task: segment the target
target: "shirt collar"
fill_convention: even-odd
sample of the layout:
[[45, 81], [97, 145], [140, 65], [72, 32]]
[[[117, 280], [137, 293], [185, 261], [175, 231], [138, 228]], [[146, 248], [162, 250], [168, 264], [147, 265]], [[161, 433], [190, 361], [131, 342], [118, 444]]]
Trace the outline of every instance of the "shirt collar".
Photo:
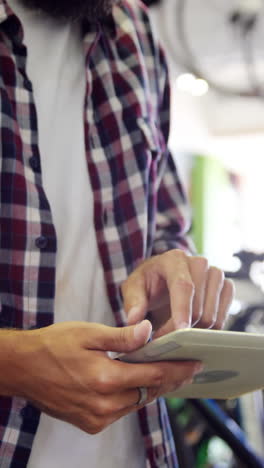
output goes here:
[[85, 20], [83, 24], [83, 36], [92, 31], [104, 31], [112, 38], [117, 40], [126, 35], [134, 35], [135, 26], [133, 18], [135, 13], [133, 8], [140, 8], [136, 5], [135, 7], [130, 5], [130, 2], [125, 0], [115, 0], [113, 5], [112, 12], [105, 18], [101, 20], [96, 23], [91, 23]]

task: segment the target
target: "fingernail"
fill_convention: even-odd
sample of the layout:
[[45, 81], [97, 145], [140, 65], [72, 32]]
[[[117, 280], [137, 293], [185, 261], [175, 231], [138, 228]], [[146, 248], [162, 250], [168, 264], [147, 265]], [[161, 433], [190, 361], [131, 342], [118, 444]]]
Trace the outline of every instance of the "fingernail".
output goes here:
[[133, 321], [136, 318], [138, 318], [141, 308], [140, 306], [134, 306], [129, 310], [128, 315], [128, 317], [129, 321]]
[[144, 344], [148, 342], [150, 338], [152, 331], [152, 327], [151, 323], [147, 320], [143, 320], [143, 321], [135, 326], [134, 331], [134, 336], [137, 342], [138, 341], [142, 341], [144, 337]]

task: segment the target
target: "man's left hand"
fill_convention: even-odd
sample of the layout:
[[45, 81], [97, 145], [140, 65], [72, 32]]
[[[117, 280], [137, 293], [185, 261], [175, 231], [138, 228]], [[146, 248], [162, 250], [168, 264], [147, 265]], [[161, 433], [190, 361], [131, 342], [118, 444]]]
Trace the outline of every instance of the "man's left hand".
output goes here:
[[124, 307], [128, 317], [128, 323], [131, 325], [143, 320], [149, 312], [156, 337], [163, 335], [176, 329], [193, 326], [201, 328], [209, 328], [222, 329], [227, 316], [228, 310], [234, 295], [233, 281], [225, 279], [222, 269], [208, 266], [208, 261], [203, 257], [191, 257], [180, 250], [176, 249], [146, 260], [133, 272], [121, 286], [124, 302]]

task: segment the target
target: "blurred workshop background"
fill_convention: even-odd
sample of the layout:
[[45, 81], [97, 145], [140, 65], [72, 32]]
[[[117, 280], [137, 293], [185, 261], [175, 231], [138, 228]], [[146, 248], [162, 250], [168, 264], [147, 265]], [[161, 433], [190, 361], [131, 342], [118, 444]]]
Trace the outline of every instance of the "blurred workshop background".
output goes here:
[[[192, 233], [199, 253], [206, 255], [211, 263], [224, 269], [227, 275], [235, 280], [237, 292], [226, 327], [233, 330], [264, 333], [264, 215], [262, 208], [264, 195], [264, 0], [144, 0], [150, 9], [152, 20], [157, 34], [166, 51], [170, 67], [172, 96], [170, 147], [176, 159], [182, 179], [191, 202], [193, 221]], [[181, 451], [180, 462], [181, 468], [224, 468], [264, 466], [264, 426], [263, 393], [259, 391], [228, 402], [221, 403], [224, 414], [218, 413], [218, 421], [212, 421], [210, 402], [169, 401], [175, 434], [180, 442], [177, 449]], [[223, 430], [236, 422], [245, 434], [238, 434], [241, 444], [237, 446]], [[242, 450], [249, 443], [253, 458]], [[254, 453], [260, 458], [254, 460]], [[206, 402], [204, 407], [198, 406]]]

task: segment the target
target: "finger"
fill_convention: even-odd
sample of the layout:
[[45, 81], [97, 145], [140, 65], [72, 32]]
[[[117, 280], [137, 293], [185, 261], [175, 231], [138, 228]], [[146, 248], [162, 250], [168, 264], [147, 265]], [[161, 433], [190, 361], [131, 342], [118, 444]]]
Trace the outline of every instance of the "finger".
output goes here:
[[161, 256], [162, 260], [161, 264], [163, 272], [167, 285], [169, 291], [170, 299], [171, 314], [174, 324], [174, 329], [190, 327], [191, 322], [192, 310], [192, 304], [194, 293], [194, 286], [190, 272], [188, 263], [187, 256], [184, 252], [177, 250], [172, 250]]
[[114, 393], [137, 387], [160, 387], [163, 385], [173, 382], [178, 382], [183, 381], [192, 376], [200, 365], [197, 361], [183, 361], [171, 362], [167, 361], [159, 362], [134, 364], [132, 363], [125, 363], [120, 361], [116, 361], [116, 367], [111, 369], [111, 385], [102, 385], [101, 393]]
[[110, 417], [108, 419], [106, 425], [107, 426], [112, 424], [123, 417], [129, 414], [138, 412], [138, 411], [142, 409], [149, 403], [156, 398], [156, 397], [152, 399], [152, 400], [148, 398], [148, 399], [145, 403], [141, 405], [133, 404], [131, 406], [121, 410], [115, 413]]
[[142, 270], [137, 270], [131, 274], [127, 280], [123, 283], [121, 287], [124, 305], [124, 309], [127, 315], [128, 319], [128, 323], [131, 325], [136, 323], [144, 318], [146, 314], [148, 306], [147, 287], [146, 289], [145, 278]]
[[[135, 406], [137, 410], [140, 406], [142, 407], [162, 394], [162, 391], [164, 394], [164, 388], [161, 386], [155, 386], [151, 387], [144, 387], [147, 391], [147, 400], [143, 404], [139, 406], [138, 403], [141, 397], [141, 394], [139, 390], [139, 387], [133, 388], [128, 389], [122, 392], [119, 392], [111, 396], [109, 400], [109, 406], [110, 412], [114, 413], [118, 413], [126, 410], [130, 410], [135, 408]], [[189, 381], [189, 378], [185, 380]], [[178, 384], [180, 387], [181, 383]]]
[[[140, 398], [139, 388], [130, 388], [122, 392], [118, 391], [103, 398], [97, 397], [94, 402], [93, 409], [94, 414], [99, 417], [110, 417], [121, 412], [125, 412], [132, 407], [136, 406]], [[148, 395], [154, 395], [154, 390], [148, 392]]]
[[[120, 417], [128, 413], [126, 412], [136, 411], [155, 399], [167, 393], [174, 391], [178, 388], [191, 383], [195, 374], [200, 373], [204, 366], [200, 363], [193, 364], [186, 369], [184, 364], [188, 365], [192, 363], [178, 363], [173, 365], [179, 365], [178, 372], [172, 374], [170, 373], [168, 379], [164, 381], [161, 385], [153, 387], [147, 387], [147, 400], [141, 405], [136, 404], [138, 403], [140, 396], [138, 388], [132, 390], [134, 391], [129, 390], [123, 394], [119, 394], [118, 398], [124, 402], [128, 402], [132, 400], [131, 405], [125, 406], [116, 412], [116, 416]], [[192, 368], [192, 371], [189, 370]], [[172, 379], [172, 375], [174, 376]]]
[[[139, 399], [139, 392], [138, 388], [134, 389], [130, 389], [122, 393], [117, 393], [116, 397], [111, 401], [110, 405], [103, 405], [99, 411], [97, 410], [97, 414], [101, 420], [100, 430], [128, 414], [139, 410], [156, 398], [165, 394], [173, 391], [181, 387], [185, 384], [189, 384], [192, 380], [193, 376], [202, 370], [203, 367], [201, 363], [195, 363], [186, 362], [182, 363], [178, 362], [179, 363], [161, 363], [164, 364], [173, 364], [178, 367], [178, 371], [171, 373], [171, 369], [167, 368], [168, 372], [169, 379], [160, 385], [158, 386], [147, 388], [148, 396], [146, 402], [139, 406], [137, 402]], [[117, 409], [116, 400], [119, 400], [121, 405], [121, 409]], [[172, 379], [172, 375], [174, 375], [174, 379]]]
[[[202, 315], [203, 311], [205, 293], [205, 289], [207, 277], [208, 266], [208, 262], [205, 258], [201, 257], [190, 257], [186, 256], [189, 266], [189, 270], [192, 280], [194, 287], [194, 294], [192, 302], [192, 324], [196, 323]], [[175, 321], [173, 316], [170, 320], [168, 318], [164, 324], [160, 323], [159, 330], [155, 323], [154, 328], [158, 331], [154, 334], [154, 338], [157, 338], [171, 332], [177, 328], [177, 323], [175, 327]], [[188, 324], [182, 323], [180, 328], [184, 328], [188, 326]]]
[[[167, 322], [158, 328], [153, 335], [153, 339], [156, 339], [169, 333], [175, 330], [176, 328], [175, 323], [173, 318], [170, 318]], [[183, 327], [180, 328], [184, 328], [184, 325]]]
[[205, 291], [207, 278], [208, 266], [208, 261], [203, 257], [187, 257], [188, 259], [189, 267], [193, 283], [194, 283], [194, 295], [192, 305], [192, 325], [199, 321], [203, 313], [204, 305]]
[[213, 327], [215, 329], [222, 329], [226, 320], [228, 313], [229, 308], [233, 300], [235, 292], [235, 289], [233, 281], [229, 279], [225, 279], [223, 287], [221, 293], [219, 303], [218, 312], [217, 316], [216, 321]]
[[111, 327], [95, 323], [91, 324], [87, 327], [83, 327], [82, 334], [83, 337], [82, 342], [84, 348], [105, 351], [128, 352], [132, 351], [141, 347], [148, 341], [152, 331], [151, 323], [147, 320], [145, 320], [135, 326], [121, 327]]
[[[153, 331], [155, 330], [156, 331], [166, 324], [166, 323], [170, 318], [170, 307], [168, 303], [166, 306], [159, 307], [158, 310], [151, 311], [147, 316], [151, 322], [152, 323]], [[173, 330], [174, 329], [170, 330], [173, 331]], [[155, 337], [155, 336], [156, 335], [152, 336]]]
[[224, 281], [224, 275], [223, 271], [215, 267], [210, 267], [208, 271], [204, 302], [204, 308], [203, 313], [200, 319], [195, 326], [201, 328], [211, 328], [214, 324], [217, 318], [220, 296], [223, 287]]
[[114, 410], [112, 413], [113, 417], [117, 419], [126, 414], [132, 411], [137, 411], [155, 399], [162, 395], [162, 387], [148, 387], [150, 388], [145, 387], [147, 391], [147, 397], [146, 401], [139, 405], [138, 403], [140, 400], [141, 394], [138, 388], [130, 389], [125, 392], [117, 394], [113, 397], [113, 402], [112, 407]]

